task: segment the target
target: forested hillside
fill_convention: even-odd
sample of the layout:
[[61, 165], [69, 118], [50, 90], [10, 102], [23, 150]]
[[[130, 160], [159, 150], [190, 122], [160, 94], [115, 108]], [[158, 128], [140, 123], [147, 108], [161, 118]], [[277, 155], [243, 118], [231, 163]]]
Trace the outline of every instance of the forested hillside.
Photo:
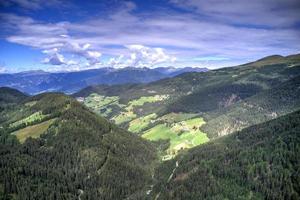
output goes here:
[[300, 0], [71, 0], [0, 0], [0, 200], [300, 200]]
[[300, 199], [299, 175], [300, 131], [300, 74], [299, 55], [285, 57], [277, 56], [268, 57], [249, 64], [202, 73], [186, 73], [173, 78], [146, 84], [129, 84], [109, 86], [105, 85], [91, 86], [73, 95], [76, 99], [61, 93], [45, 93], [34, 96], [28, 96], [16, 90], [8, 88], [0, 88], [0, 199], [109, 199], [227, 199]]
[[183, 149], [189, 148], [199, 145], [219, 136], [226, 135], [246, 127], [266, 121], [299, 109], [299, 98], [300, 58], [299, 54], [288, 56], [271, 56], [246, 64], [238, 66], [209, 71], [205, 73], [186, 73], [173, 78], [166, 79], [147, 84], [132, 84], [111, 86], [101, 85], [89, 87], [73, 95], [96, 113], [111, 120], [124, 128], [141, 135], [148, 140], [157, 141], [169, 141], [169, 146], [165, 148], [164, 158], [171, 158]]
[[20, 110], [2, 111], [1, 116], [6, 112], [10, 116], [1, 123], [0, 136], [0, 199], [102, 199], [121, 199], [128, 198], [138, 199], [145, 194], [152, 181], [153, 170], [156, 158], [156, 151], [151, 144], [136, 136], [110, 123], [105, 119], [96, 115], [71, 98], [59, 93], [48, 93], [24, 99], [18, 106]]
[[220, 138], [199, 147], [194, 148], [173, 160], [163, 163], [157, 171], [155, 178], [159, 179], [152, 192], [153, 198], [160, 199], [231, 199], [291, 199], [295, 200], [300, 198], [300, 180], [299, 171], [300, 161], [299, 157], [300, 149], [300, 110], [293, 113], [268, 122], [250, 127], [231, 135]]
[[300, 109], [300, 76], [297, 77], [283, 83], [278, 86], [268, 90], [259, 93], [249, 98], [247, 98], [233, 105], [226, 108], [217, 110], [214, 112], [208, 113], [206, 116], [208, 122], [203, 127], [203, 131], [207, 133], [211, 137], [216, 137], [228, 134], [241, 129], [248, 126], [264, 122], [286, 114], [294, 111]]

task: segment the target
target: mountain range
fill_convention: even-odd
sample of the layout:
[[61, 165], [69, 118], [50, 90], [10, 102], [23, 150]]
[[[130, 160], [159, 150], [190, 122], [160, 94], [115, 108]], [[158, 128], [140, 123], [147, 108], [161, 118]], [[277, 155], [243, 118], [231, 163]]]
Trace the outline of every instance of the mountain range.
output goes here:
[[127, 199], [131, 200], [144, 199], [166, 200], [197, 199], [300, 199], [299, 159], [300, 147], [300, 54], [288, 56], [269, 56], [253, 62], [237, 66], [208, 71], [204, 73], [190, 72], [148, 83], [130, 83], [114, 85], [91, 85], [70, 95], [56, 92], [48, 92], [36, 95], [29, 95], [18, 90], [6, 87], [0, 88], [0, 199]]
[[58, 91], [68, 93], [72, 93], [91, 85], [102, 84], [115, 85], [113, 84], [136, 83], [146, 83], [169, 77], [172, 77], [187, 72], [204, 72], [209, 70], [206, 68], [197, 68], [187, 67], [183, 68], [167, 67], [161, 67], [152, 69], [148, 68], [139, 68], [129, 67], [118, 69], [106, 67], [106, 68], [95, 69], [71, 72], [58, 72], [54, 73], [46, 72], [41, 70], [29, 71], [11, 74], [0, 74], [0, 86], [10, 87], [15, 88], [23, 92], [30, 94], [35, 94], [43, 92]]
[[[164, 123], [161, 118], [175, 113], [177, 115], [194, 114], [193, 118], [197, 116], [204, 119], [205, 123], [201, 128], [210, 138], [228, 134], [254, 124], [269, 120], [293, 111], [299, 107], [299, 98], [300, 54], [285, 57], [279, 56], [270, 56], [254, 62], [239, 66], [209, 71], [205, 73], [186, 73], [173, 78], [165, 79], [146, 84], [130, 84], [119, 86], [109, 86], [101, 85], [88, 87], [74, 94], [74, 96], [81, 100], [89, 107], [99, 114], [107, 117], [116, 123], [130, 130], [132, 126], [140, 120], [144, 121], [146, 116], [147, 125], [143, 129], [145, 133]], [[101, 104], [101, 101], [106, 103]]]

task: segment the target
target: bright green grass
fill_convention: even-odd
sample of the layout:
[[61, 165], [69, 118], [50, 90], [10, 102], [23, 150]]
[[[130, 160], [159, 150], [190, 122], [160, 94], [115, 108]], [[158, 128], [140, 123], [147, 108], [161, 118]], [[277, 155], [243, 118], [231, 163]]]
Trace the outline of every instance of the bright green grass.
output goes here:
[[121, 124], [125, 122], [128, 122], [136, 118], [137, 116], [134, 112], [134, 107], [143, 105], [146, 103], [153, 103], [158, 101], [162, 101], [168, 98], [168, 95], [157, 95], [153, 96], [141, 97], [138, 99], [136, 99], [128, 102], [127, 106], [123, 108], [127, 111], [124, 111], [122, 112], [118, 115], [113, 117], [112, 120], [117, 124]]
[[137, 133], [144, 129], [145, 128], [150, 124], [151, 120], [155, 119], [158, 116], [154, 113], [153, 113], [151, 114], [150, 114], [146, 116], [140, 117], [133, 120], [129, 123], [129, 127], [128, 130], [132, 132]]
[[[124, 105], [119, 103], [119, 97], [117, 96], [104, 96], [93, 93], [91, 94], [85, 98], [83, 102], [86, 106], [90, 108], [95, 112], [105, 117], [107, 117], [113, 110], [108, 106], [115, 105], [121, 108], [126, 106]], [[120, 120], [121, 121], [124, 119]]]
[[180, 150], [193, 147], [204, 143], [210, 140], [209, 139], [206, 134], [202, 132], [199, 128], [205, 123], [203, 118], [195, 118], [175, 123], [167, 124], [169, 123], [160, 124], [144, 132], [142, 136], [143, 138], [154, 141], [161, 140], [166, 140], [166, 139], [170, 140], [170, 146], [165, 153], [168, 155], [176, 155]]
[[100, 111], [104, 117], [106, 117], [112, 112], [112, 108], [108, 108], [110, 107], [106, 108], [105, 108], [103, 112], [102, 110]]
[[19, 143], [24, 143], [26, 139], [30, 137], [35, 138], [37, 138], [46, 131], [51, 124], [55, 121], [55, 118], [54, 118], [38, 124], [21, 129], [12, 133], [12, 134], [16, 135], [17, 139], [21, 142]]
[[25, 102], [25, 106], [27, 106], [31, 107], [37, 103], [37, 101], [31, 101], [26, 103]]
[[201, 144], [205, 143], [209, 141], [209, 139], [206, 134], [205, 134], [200, 131], [199, 132], [198, 134], [197, 132], [197, 136], [193, 138], [192, 142], [193, 146], [197, 146]]
[[110, 105], [119, 101], [119, 97], [115, 96], [111, 96], [111, 97], [99, 95], [95, 93], [93, 93], [89, 95], [89, 96], [84, 99], [84, 104], [88, 107], [92, 108], [94, 110], [98, 110], [105, 107], [105, 106]]
[[191, 119], [184, 121], [189, 128], [198, 127], [200, 127], [206, 122], [202, 119], [204, 118], [194, 118], [192, 119]]
[[11, 124], [10, 123], [10, 127], [14, 127], [19, 125], [22, 124], [30, 123], [32, 122], [41, 120], [47, 116], [48, 115], [44, 115], [40, 112], [36, 112], [31, 115], [23, 119], [18, 121]]
[[109, 96], [111, 97], [99, 95], [95, 93], [91, 93], [88, 97], [84, 98], [83, 103], [88, 107], [95, 111], [97, 113], [105, 117], [106, 117], [111, 113], [114, 111], [108, 106], [114, 105], [118, 106], [117, 107], [125, 109], [125, 111], [123, 111], [116, 115], [111, 117], [112, 121], [113, 119], [116, 124], [121, 124], [125, 122], [128, 122], [136, 118], [137, 116], [134, 112], [134, 108], [137, 106], [141, 106], [145, 104], [146, 103], [151, 103], [159, 101], [162, 101], [168, 98], [168, 95], [162, 95], [148, 96], [140, 97], [140, 98], [129, 101], [127, 105], [121, 104], [119, 102], [119, 97], [117, 96]]
[[137, 115], [132, 111], [125, 111], [127, 112], [122, 112], [118, 115], [113, 117], [112, 120], [115, 120], [113, 121], [117, 124], [121, 124], [125, 122], [127, 122], [137, 117]]
[[84, 104], [103, 116], [107, 116], [113, 111], [108, 105], [117, 105], [118, 107], [123, 109], [123, 111], [116, 115], [110, 118], [117, 124], [121, 124], [129, 121], [128, 131], [137, 133], [148, 128], [147, 127], [154, 122], [161, 122], [161, 123], [143, 132], [142, 137], [154, 141], [167, 139], [170, 140], [170, 146], [166, 153], [168, 155], [176, 155], [181, 149], [190, 148], [208, 141], [206, 134], [201, 132], [199, 128], [205, 123], [202, 118], [196, 117], [198, 114], [190, 113], [170, 113], [158, 118], [156, 114], [154, 113], [144, 116], [138, 117], [134, 110], [138, 106], [142, 106], [146, 103], [152, 103], [164, 100], [168, 98], [168, 95], [163, 95], [145, 96], [129, 101], [127, 105], [120, 104], [118, 96], [106, 97], [93, 93], [84, 99]]
[[136, 106], [141, 106], [145, 104], [146, 103], [153, 103], [158, 101], [162, 101], [168, 98], [168, 95], [157, 95], [153, 96], [145, 96], [141, 97], [138, 99], [133, 100], [129, 102], [128, 101], [128, 105], [130, 108]]
[[176, 137], [176, 133], [175, 133], [168, 127], [164, 124], [160, 124], [146, 131], [142, 136], [142, 137], [147, 139], [150, 140], [154, 141], [167, 139], [174, 140]]
[[171, 112], [173, 113], [169, 113], [159, 118], [158, 120], [160, 120], [164, 121], [168, 123], [178, 122], [186, 120], [194, 117], [198, 115], [199, 114], [191, 113], [175, 113]]

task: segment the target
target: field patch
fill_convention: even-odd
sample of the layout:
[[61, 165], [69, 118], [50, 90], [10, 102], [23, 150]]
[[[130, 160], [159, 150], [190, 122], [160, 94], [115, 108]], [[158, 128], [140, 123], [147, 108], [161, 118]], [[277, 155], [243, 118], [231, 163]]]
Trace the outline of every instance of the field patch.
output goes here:
[[27, 127], [14, 132], [12, 134], [16, 135], [17, 139], [21, 142], [19, 143], [24, 143], [26, 139], [30, 137], [35, 138], [37, 138], [46, 131], [49, 127], [55, 120], [57, 118], [54, 118], [38, 124], [30, 126]]
[[163, 116], [158, 119], [159, 120], [169, 123], [184, 121], [185, 120], [190, 119], [197, 116], [199, 114], [191, 113], [176, 113], [172, 112], [170, 113], [169, 113]]
[[80, 98], [80, 101], [84, 102], [85, 105], [93, 110], [97, 113], [112, 120], [118, 125], [128, 123], [128, 131], [135, 133], [141, 133], [143, 138], [153, 141], [164, 140], [170, 140], [170, 147], [164, 152], [164, 157], [172, 158], [181, 150], [193, 147], [209, 141], [208, 136], [199, 129], [205, 123], [203, 118], [199, 117], [199, 114], [193, 113], [176, 113], [172, 112], [160, 117], [158, 117], [156, 113], [152, 113], [143, 115], [136, 113], [138, 109], [143, 108], [145, 104], [163, 101], [170, 97], [167, 95], [162, 95], [144, 96], [130, 101], [126, 104], [121, 104], [118, 96], [104, 96], [94, 93], [85, 98]]
[[133, 120], [129, 123], [129, 127], [128, 130], [132, 132], [137, 133], [148, 127], [152, 120], [156, 118], [158, 116], [154, 113], [150, 114], [149, 115], [140, 117]]
[[106, 117], [114, 110], [109, 106], [113, 106], [113, 105], [120, 108], [125, 106], [126, 105], [119, 104], [119, 97], [115, 96], [110, 96], [112, 97], [99, 95], [95, 93], [92, 93], [87, 97], [82, 100], [80, 99], [86, 106], [90, 108], [95, 112], [102, 115], [102, 116]]
[[203, 118], [196, 117], [198, 118], [194, 118], [178, 122], [164, 123], [159, 124], [145, 131], [142, 137], [146, 139], [154, 141], [161, 140], [166, 140], [166, 139], [170, 140], [170, 147], [167, 149], [166, 154], [167, 156], [171, 157], [177, 154], [181, 150], [199, 145], [209, 141], [209, 139], [206, 134], [201, 131], [200, 128], [205, 123]]
[[118, 115], [112, 118], [113, 121], [117, 124], [121, 124], [125, 122], [127, 122], [137, 117], [137, 115], [131, 110], [126, 110], [128, 111], [123, 111]]
[[116, 124], [121, 124], [125, 122], [128, 122], [138, 117], [135, 112], [134, 114], [134, 108], [138, 106], [142, 106], [146, 103], [152, 103], [160, 101], [162, 101], [168, 98], [168, 95], [155, 95], [153, 96], [141, 97], [138, 99], [136, 99], [129, 101], [126, 107], [124, 107], [125, 111], [123, 111], [118, 115], [112, 118]]
[[[147, 96], [143, 96], [137, 99], [134, 99], [130, 101], [126, 104], [121, 104], [118, 96], [105, 96], [99, 95], [95, 93], [93, 93], [89, 95], [89, 96], [85, 98], [81, 97], [77, 98], [78, 101], [83, 102], [86, 106], [90, 108], [95, 112], [105, 117], [107, 117], [114, 121], [117, 124], [121, 124], [135, 119], [139, 116], [134, 112], [134, 108], [139, 107], [137, 106], [142, 106], [146, 103], [153, 103], [165, 100], [170, 96], [166, 95], [159, 95]], [[133, 121], [132, 126], [133, 126], [132, 131], [134, 132], [139, 129], [134, 125], [138, 120], [134, 122]], [[147, 120], [147, 118], [143, 119], [140, 120], [144, 121], [142, 120]]]
[[42, 112], [36, 112], [31, 115], [21, 120], [15, 122], [11, 124], [10, 123], [10, 127], [14, 127], [18, 126], [22, 124], [27, 124], [32, 123], [34, 122], [43, 120], [46, 116], [47, 118], [47, 115], [43, 115]]
[[25, 102], [25, 106], [31, 107], [35, 105], [37, 102], [38, 101], [31, 101], [26, 103]]
[[138, 99], [133, 100], [128, 102], [128, 105], [130, 108], [134, 106], [141, 106], [145, 104], [146, 103], [152, 103], [160, 101], [162, 101], [168, 98], [168, 95], [155, 95], [153, 96], [145, 96], [141, 97]]

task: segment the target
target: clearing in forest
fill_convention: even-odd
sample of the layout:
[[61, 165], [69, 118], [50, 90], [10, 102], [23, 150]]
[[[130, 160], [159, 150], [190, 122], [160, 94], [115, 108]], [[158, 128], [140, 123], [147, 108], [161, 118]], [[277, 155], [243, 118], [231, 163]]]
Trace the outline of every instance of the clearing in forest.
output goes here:
[[170, 140], [170, 146], [165, 153], [168, 155], [176, 155], [180, 150], [193, 147], [209, 141], [209, 139], [206, 134], [201, 131], [200, 128], [205, 123], [203, 118], [196, 117], [198, 118], [194, 118], [178, 122], [169, 123], [165, 123], [159, 124], [155, 126], [144, 132], [142, 136], [146, 139], [154, 141], [161, 140], [166, 140], [166, 139]]
[[26, 139], [30, 137], [35, 138], [41, 137], [39, 136], [44, 133], [55, 120], [57, 118], [54, 118], [38, 124], [30, 126], [27, 127], [16, 131], [11, 134], [17, 135], [16, 136], [20, 143], [24, 143]]

